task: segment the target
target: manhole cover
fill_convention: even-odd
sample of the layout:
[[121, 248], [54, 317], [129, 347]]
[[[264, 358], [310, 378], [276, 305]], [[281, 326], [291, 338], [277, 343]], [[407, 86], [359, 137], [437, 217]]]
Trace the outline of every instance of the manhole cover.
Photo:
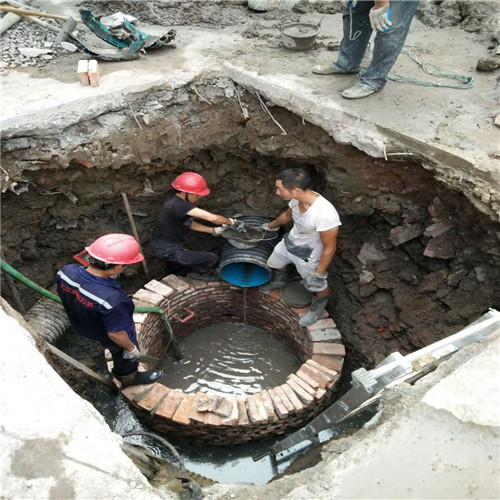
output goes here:
[[282, 298], [286, 305], [290, 307], [298, 308], [302, 308], [308, 306], [311, 302], [313, 295], [313, 293], [305, 289], [305, 288], [301, 283], [296, 281], [297, 282], [291, 282], [286, 284], [282, 290]]

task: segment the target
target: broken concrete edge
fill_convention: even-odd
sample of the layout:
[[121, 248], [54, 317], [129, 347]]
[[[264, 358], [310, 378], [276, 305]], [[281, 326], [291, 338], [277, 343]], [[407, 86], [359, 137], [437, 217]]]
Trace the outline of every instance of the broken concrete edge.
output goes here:
[[[302, 329], [309, 345], [310, 354], [296, 371], [290, 375], [285, 383], [277, 387], [267, 388], [245, 397], [231, 396], [218, 396], [202, 393], [190, 394], [158, 383], [148, 386], [132, 386], [122, 390], [122, 394], [135, 410], [150, 412], [151, 419], [163, 420], [167, 427], [183, 434], [207, 438], [213, 430], [218, 437], [222, 429], [240, 430], [239, 440], [257, 439], [301, 424], [320, 412], [330, 402], [339, 379], [346, 348], [336, 338], [334, 342], [312, 341], [311, 332], [334, 329], [338, 332], [335, 322], [326, 315], [313, 325]], [[183, 307], [184, 301], [171, 308], [170, 300], [185, 296], [187, 301], [192, 301], [197, 294], [223, 287], [232, 290], [238, 288], [221, 281], [208, 282], [179, 277], [175, 275], [168, 275], [160, 280], [152, 280], [134, 294], [134, 299], [139, 299], [141, 304], [162, 305], [168, 310]], [[148, 320], [154, 321], [155, 313], [133, 313], [138, 339], [141, 344], [141, 330]], [[230, 438], [225, 439], [217, 437], [214, 444], [226, 444]], [[294, 313], [294, 309], [276, 301], [279, 306]], [[112, 369], [112, 363], [108, 361], [108, 370]]]
[[[225, 61], [221, 65], [225, 74], [235, 82], [248, 89], [253, 89], [274, 103], [285, 108], [324, 130], [338, 143], [351, 145], [370, 156], [377, 158], [384, 158], [385, 152], [394, 150], [414, 154], [413, 159], [428, 161], [423, 167], [436, 173], [436, 178], [452, 189], [461, 191], [475, 207], [496, 221], [500, 221], [500, 208], [493, 202], [484, 202], [473, 192], [476, 188], [478, 179], [482, 184], [482, 189], [489, 193], [498, 193], [500, 189], [500, 176], [495, 180], [494, 173], [499, 169], [485, 153], [476, 165], [443, 145], [432, 144], [370, 122], [343, 110], [340, 103], [326, 103], [319, 97], [305, 96], [297, 92], [293, 92], [281, 86], [278, 79], [267, 74], [265, 82], [256, 72], [244, 70]], [[464, 177], [467, 181], [472, 171], [476, 175], [469, 185], [463, 183]], [[450, 171], [452, 166], [456, 171]], [[489, 170], [484, 166], [489, 165]]]

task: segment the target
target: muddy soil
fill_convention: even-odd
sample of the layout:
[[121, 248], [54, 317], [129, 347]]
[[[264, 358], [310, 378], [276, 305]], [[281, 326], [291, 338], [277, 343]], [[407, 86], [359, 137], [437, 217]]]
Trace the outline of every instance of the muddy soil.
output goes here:
[[[201, 207], [228, 216], [239, 214], [277, 215], [287, 207], [273, 192], [274, 176], [285, 167], [303, 167], [310, 171], [315, 189], [331, 200], [340, 212], [342, 223], [337, 254], [329, 272], [333, 292], [330, 307], [342, 333], [354, 367], [363, 363], [371, 366], [393, 351], [409, 352], [459, 330], [490, 307], [499, 308], [500, 260], [500, 227], [478, 211], [461, 194], [450, 192], [417, 162], [387, 160], [370, 158], [351, 146], [336, 144], [327, 134], [284, 109], [268, 103], [275, 119], [287, 129], [287, 136], [279, 135], [276, 123], [262, 110], [256, 96], [222, 78], [196, 82], [196, 91], [213, 104], [201, 101], [193, 88], [152, 91], [127, 108], [105, 114], [51, 135], [50, 131], [35, 137], [20, 137], [4, 141], [3, 167], [25, 192], [6, 191], [2, 200], [2, 240], [6, 261], [42, 285], [50, 288], [56, 272], [96, 237], [109, 232], [131, 232], [120, 193], [128, 194], [153, 279], [171, 272], [166, 264], [149, 253], [149, 236], [173, 178], [186, 169], [204, 173], [213, 194], [202, 201]], [[187, 247], [219, 251], [223, 239], [193, 233]], [[121, 281], [130, 293], [147, 280], [139, 266], [131, 266]], [[236, 90], [250, 117], [244, 117], [236, 96]], [[7, 286], [1, 290], [10, 299]]]

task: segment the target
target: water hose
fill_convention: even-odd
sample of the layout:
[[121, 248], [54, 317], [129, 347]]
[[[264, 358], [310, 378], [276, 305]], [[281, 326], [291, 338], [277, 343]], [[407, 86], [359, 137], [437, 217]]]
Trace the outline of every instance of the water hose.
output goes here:
[[[39, 294], [57, 303], [62, 304], [60, 297], [35, 283], [15, 269], [2, 259], [0, 259], [0, 268], [11, 276], [35, 291]], [[163, 309], [157, 306], [139, 306], [135, 308], [135, 312], [150, 313], [156, 313], [160, 315], [160, 317], [165, 325], [169, 338], [169, 346], [171, 343], [175, 358], [179, 360], [183, 358], [182, 353], [175, 339], [171, 326]]]

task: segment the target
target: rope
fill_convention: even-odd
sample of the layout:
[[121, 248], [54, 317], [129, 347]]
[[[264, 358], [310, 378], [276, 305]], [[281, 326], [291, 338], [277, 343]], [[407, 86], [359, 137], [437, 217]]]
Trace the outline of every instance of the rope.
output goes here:
[[[408, 48], [403, 48], [401, 52], [406, 55], [412, 60], [427, 74], [437, 77], [457, 80], [464, 83], [460, 84], [452, 84], [429, 81], [411, 77], [406, 77], [396, 74], [387, 77], [388, 80], [396, 82], [405, 82], [423, 86], [462, 89], [468, 89], [473, 87], [474, 83], [474, 76], [469, 76], [461, 75], [454, 73], [444, 73], [436, 66], [430, 63], [425, 63], [419, 60], [416, 54], [415, 54]], [[360, 74], [368, 68], [362, 66], [360, 69]], [[369, 49], [367, 53], [372, 52]]]

